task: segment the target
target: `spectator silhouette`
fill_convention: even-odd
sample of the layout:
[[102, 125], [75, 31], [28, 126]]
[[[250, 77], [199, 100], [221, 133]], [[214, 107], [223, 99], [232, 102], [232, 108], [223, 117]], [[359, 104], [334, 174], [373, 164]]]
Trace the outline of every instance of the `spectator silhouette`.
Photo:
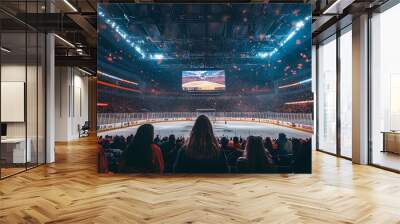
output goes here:
[[249, 136], [247, 140], [246, 148], [245, 149], [244, 156], [239, 158], [237, 161], [237, 166], [238, 172], [245, 173], [271, 173], [275, 172], [275, 168], [273, 164], [271, 156], [268, 151], [266, 151], [264, 147], [262, 138], [258, 136]]
[[224, 152], [220, 148], [217, 140], [214, 135], [211, 122], [205, 115], [200, 115], [196, 120], [194, 125], [191, 131], [190, 137], [188, 141], [179, 151], [176, 160], [174, 168], [174, 172], [193, 173], [220, 173], [229, 172], [229, 170]]
[[162, 174], [164, 169], [164, 163], [161, 151], [157, 145], [153, 143], [154, 133], [154, 129], [153, 125], [149, 124], [144, 124], [139, 127], [131, 143], [129, 144], [122, 157], [121, 166], [120, 170], [123, 172], [157, 172]]
[[175, 135], [171, 135], [168, 137], [168, 141], [164, 142], [161, 144], [161, 148], [165, 164], [165, 172], [172, 172], [173, 166], [177, 153], [178, 147], [176, 142]]

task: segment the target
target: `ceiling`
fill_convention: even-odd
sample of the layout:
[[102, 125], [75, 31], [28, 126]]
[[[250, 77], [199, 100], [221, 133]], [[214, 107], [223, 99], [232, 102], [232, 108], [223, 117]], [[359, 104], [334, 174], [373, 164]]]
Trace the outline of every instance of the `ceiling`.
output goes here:
[[177, 92], [180, 88], [180, 75], [183, 70], [200, 69], [222, 69], [226, 71], [228, 84], [237, 88], [260, 85], [260, 88], [270, 88], [273, 82], [292, 77], [303, 79], [311, 75], [311, 9], [308, 5], [298, 4], [182, 4], [121, 4], [99, 4], [97, 69], [104, 73], [145, 85], [142, 91], [150, 90]]
[[[67, 65], [72, 63], [77, 66], [85, 66], [92, 71], [96, 71], [96, 62], [97, 40], [96, 36], [97, 20], [97, 3], [119, 3], [123, 2], [160, 3], [167, 2], [162, 0], [137, 0], [133, 1], [111, 0], [47, 0], [48, 4], [46, 5], [46, 0], [0, 0], [0, 18], [3, 32], [18, 32], [26, 27], [43, 32], [54, 32], [76, 46], [73, 48], [60, 39], [56, 39], [56, 64], [61, 65]], [[228, 27], [224, 27], [219, 23], [228, 12], [224, 8], [214, 9], [210, 8], [209, 12], [201, 12], [211, 14], [212, 19], [197, 17], [199, 26], [194, 25], [195, 21], [191, 21], [193, 25], [187, 24], [191, 18], [179, 18], [177, 12], [170, 18], [164, 17], [154, 18], [154, 23], [147, 26], [143, 32], [149, 32], [155, 25], [161, 34], [153, 33], [152, 41], [154, 53], [159, 47], [156, 42], [161, 40], [164, 46], [170, 53], [175, 52], [185, 54], [189, 49], [192, 53], [190, 59], [204, 64], [216, 62], [209, 53], [217, 49], [217, 45], [223, 44], [226, 49], [235, 44], [243, 45], [248, 49], [258, 48], [256, 35], [261, 32], [259, 27], [252, 27], [240, 24], [237, 32], [230, 32]], [[341, 4], [344, 8], [336, 7], [343, 13], [336, 15], [322, 13], [335, 4], [335, 0], [318, 0], [314, 1], [306, 0], [246, 0], [236, 1], [214, 0], [209, 2], [240, 2], [255, 3], [266, 2], [273, 3], [277, 2], [292, 3], [310, 3], [313, 11], [313, 34], [314, 38], [332, 25], [338, 20], [350, 13], [354, 14], [383, 4], [387, 0], [346, 0], [346, 4]], [[164, 38], [171, 38], [163, 30], [167, 28], [162, 24], [164, 19], [177, 21], [177, 25], [171, 25], [168, 29], [172, 33], [178, 33], [182, 36], [177, 36], [177, 42], [184, 34], [186, 42], [179, 46]], [[201, 49], [194, 49], [199, 45], [192, 43], [192, 48], [188, 48], [191, 41], [202, 41], [207, 47], [208, 55], [201, 55]], [[271, 26], [269, 32], [277, 32], [274, 39], [284, 38], [284, 29], [275, 27], [271, 24], [266, 24]], [[251, 43], [239, 39], [244, 37], [246, 30], [254, 33], [255, 40]], [[208, 31], [208, 35], [213, 36], [214, 40], [196, 40], [196, 36]], [[236, 60], [240, 52], [229, 56], [223, 52], [225, 61]], [[252, 23], [261, 19], [256, 16], [247, 16], [247, 23]], [[246, 16], [239, 13], [239, 17], [230, 18], [230, 20], [243, 20]], [[222, 32], [230, 40], [226, 41], [218, 39], [223, 34], [218, 32]], [[182, 0], [169, 0], [168, 2], [193, 2]], [[208, 25], [204, 25], [204, 20], [213, 20]], [[273, 42], [264, 48], [273, 49]], [[146, 22], [144, 18], [145, 14], [141, 14], [141, 22]], [[183, 31], [176, 32], [178, 29], [187, 29]], [[141, 10], [140, 13], [148, 13]], [[284, 18], [280, 19], [285, 23]], [[80, 49], [78, 53], [76, 49]]]
[[[119, 61], [121, 66], [125, 65], [129, 66], [130, 59], [152, 64], [157, 63], [159, 68], [177, 69], [192, 68], [223, 68], [228, 65], [237, 66], [243, 68], [247, 66], [257, 69], [264, 66], [269, 58], [269, 54], [277, 53], [278, 49], [280, 54], [284, 55], [297, 48], [293, 41], [297, 40], [298, 44], [310, 41], [310, 7], [300, 7], [294, 4], [289, 6], [280, 4], [273, 5], [245, 4], [234, 5], [230, 4], [216, 4], [212, 5], [194, 4], [188, 5], [184, 4], [178, 5], [163, 4], [159, 5], [145, 4], [138, 5], [132, 4], [110, 4], [99, 6], [99, 47], [100, 60], [107, 59], [100, 56], [111, 54], [116, 54], [124, 59]], [[118, 52], [125, 48], [131, 49], [126, 51]], [[293, 34], [293, 40], [289, 36]], [[291, 44], [286, 44], [289, 40]], [[301, 49], [306, 51], [311, 49]]]

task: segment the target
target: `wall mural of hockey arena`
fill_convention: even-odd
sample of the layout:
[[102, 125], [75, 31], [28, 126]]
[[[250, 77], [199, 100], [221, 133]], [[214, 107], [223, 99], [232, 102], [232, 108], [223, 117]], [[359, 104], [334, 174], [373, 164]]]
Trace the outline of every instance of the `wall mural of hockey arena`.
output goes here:
[[114, 172], [130, 173], [134, 172], [163, 174], [168, 173], [311, 173], [311, 138], [313, 131], [313, 96], [311, 78], [311, 6], [306, 4], [158, 4], [105, 3], [98, 5], [98, 87], [97, 120], [98, 142], [105, 152], [108, 169]]

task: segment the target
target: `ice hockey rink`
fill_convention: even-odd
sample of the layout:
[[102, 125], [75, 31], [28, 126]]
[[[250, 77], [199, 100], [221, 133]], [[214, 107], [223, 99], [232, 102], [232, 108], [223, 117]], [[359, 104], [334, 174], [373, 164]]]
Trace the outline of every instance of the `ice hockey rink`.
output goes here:
[[[213, 125], [214, 132], [216, 136], [220, 137], [224, 136], [229, 137], [237, 136], [246, 137], [250, 135], [260, 136], [264, 137], [268, 136], [273, 138], [277, 137], [279, 133], [285, 133], [288, 137], [303, 138], [311, 138], [312, 134], [298, 130], [271, 124], [254, 122], [238, 121], [227, 121], [227, 124], [223, 121], [215, 121]], [[175, 121], [173, 122], [165, 122], [153, 123], [155, 130], [155, 135], [166, 136], [173, 134], [178, 137], [183, 136], [188, 137], [195, 121]], [[128, 136], [132, 134], [134, 135], [138, 126], [130, 127], [107, 131], [101, 132], [98, 134], [99, 136], [112, 135], [112, 136], [117, 135]]]

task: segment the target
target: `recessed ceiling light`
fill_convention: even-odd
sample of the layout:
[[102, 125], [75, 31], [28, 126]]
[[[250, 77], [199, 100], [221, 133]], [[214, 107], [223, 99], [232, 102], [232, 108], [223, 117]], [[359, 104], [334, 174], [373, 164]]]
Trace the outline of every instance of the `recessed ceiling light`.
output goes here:
[[74, 12], [78, 12], [78, 10], [67, 0], [63, 0], [65, 4], [67, 4]]
[[95, 75], [83, 69], [78, 67], [78, 70], [84, 73], [84, 74], [91, 75], [89, 76]]
[[73, 48], [75, 48], [75, 44], [74, 46], [73, 44], [62, 37], [56, 34], [53, 35], [63, 42]]
[[1, 51], [8, 53], [9, 53], [11, 52], [12, 51], [4, 47], [1, 47]]
[[326, 15], [329, 14], [341, 14], [343, 13], [343, 9], [350, 5], [353, 1], [354, 0], [336, 0], [325, 10], [324, 11], [322, 14]]

